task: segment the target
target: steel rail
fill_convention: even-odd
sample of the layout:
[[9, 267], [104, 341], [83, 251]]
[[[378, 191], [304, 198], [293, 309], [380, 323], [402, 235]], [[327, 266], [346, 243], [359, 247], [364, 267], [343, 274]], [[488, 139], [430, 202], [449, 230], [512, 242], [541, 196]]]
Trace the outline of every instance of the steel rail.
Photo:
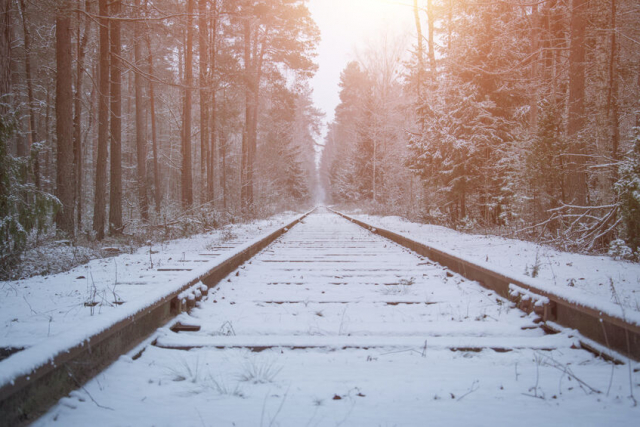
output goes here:
[[[543, 322], [550, 322], [549, 329], [556, 330], [555, 324], [576, 330], [583, 336], [607, 348], [636, 361], [640, 361], [640, 326], [629, 322], [624, 318], [605, 313], [596, 308], [574, 302], [566, 298], [523, 282], [515, 278], [503, 274], [408, 238], [399, 234], [359, 220], [332, 209], [327, 209], [354, 223], [434, 261], [471, 280], [477, 281], [483, 286], [516, 303], [519, 308], [527, 312], [535, 311]], [[537, 306], [528, 299], [515, 295], [509, 290], [512, 284], [533, 294], [548, 299], [548, 303]], [[591, 343], [584, 341], [582, 346], [591, 351], [597, 351]]]
[[200, 282], [204, 283], [209, 289], [215, 286], [224, 278], [306, 217], [316, 208], [296, 218], [296, 219], [236, 254], [218, 264], [205, 273], [195, 278], [185, 285], [144, 309], [80, 343], [58, 354], [51, 359], [45, 359], [29, 373], [19, 376], [9, 383], [0, 386], [0, 427], [24, 425], [34, 420], [65, 395], [78, 388], [99, 373], [119, 357], [134, 348], [142, 342], [158, 328], [164, 326], [186, 308], [178, 296]]

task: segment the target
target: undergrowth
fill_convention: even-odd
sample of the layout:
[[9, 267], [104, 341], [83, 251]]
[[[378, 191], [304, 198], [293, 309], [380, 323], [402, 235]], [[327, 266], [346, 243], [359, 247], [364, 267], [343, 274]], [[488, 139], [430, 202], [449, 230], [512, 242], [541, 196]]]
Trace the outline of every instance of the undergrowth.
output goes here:
[[[229, 212], [224, 212], [206, 207], [199, 207], [183, 213], [172, 215], [175, 209], [166, 208], [161, 215], [157, 215], [146, 224], [138, 220], [126, 223], [123, 232], [118, 235], [107, 236], [103, 241], [96, 241], [94, 231], [79, 231], [74, 239], [64, 239], [53, 231], [33, 231], [27, 238], [25, 245], [0, 260], [0, 281], [25, 279], [33, 276], [55, 274], [67, 271], [95, 259], [107, 258], [124, 253], [134, 254], [142, 246], [161, 246], [167, 241], [213, 231], [228, 225], [247, 222], [254, 219]], [[220, 242], [224, 243], [235, 238], [235, 234], [229, 230], [223, 230]], [[88, 230], [89, 225], [85, 224]]]

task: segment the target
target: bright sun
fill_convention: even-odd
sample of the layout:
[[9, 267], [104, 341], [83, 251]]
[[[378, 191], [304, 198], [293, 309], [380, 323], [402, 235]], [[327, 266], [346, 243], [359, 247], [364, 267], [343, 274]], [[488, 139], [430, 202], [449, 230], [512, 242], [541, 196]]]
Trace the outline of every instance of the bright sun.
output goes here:
[[389, 27], [400, 27], [399, 22], [410, 20], [413, 13], [409, 7], [411, 0], [310, 0], [310, 6], [320, 27], [323, 32], [339, 31], [356, 35], [356, 38], [369, 38], [376, 33]]
[[355, 7], [361, 11], [367, 10], [369, 13], [373, 13], [377, 15], [385, 13], [390, 7], [394, 7], [393, 1], [385, 0], [343, 0], [347, 3], [353, 3]]

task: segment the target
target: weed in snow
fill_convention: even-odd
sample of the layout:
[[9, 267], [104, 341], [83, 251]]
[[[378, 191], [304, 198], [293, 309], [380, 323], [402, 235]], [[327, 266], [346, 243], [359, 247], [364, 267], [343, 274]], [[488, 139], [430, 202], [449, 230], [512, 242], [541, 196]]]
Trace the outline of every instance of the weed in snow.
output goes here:
[[382, 295], [407, 295], [411, 293], [411, 287], [415, 282], [415, 278], [411, 277], [413, 278], [407, 279], [402, 279], [396, 284], [391, 284], [384, 286], [381, 290]]
[[188, 381], [193, 383], [197, 383], [199, 379], [200, 365], [200, 359], [196, 357], [195, 362], [190, 359], [182, 358], [178, 358], [171, 366], [167, 366], [168, 371], [172, 374], [172, 380], [176, 382]]
[[535, 262], [529, 267], [528, 263], [525, 268], [525, 272], [524, 274], [533, 278], [535, 278], [539, 275], [540, 269], [542, 265], [539, 253], [539, 251], [536, 251]]
[[249, 382], [255, 384], [265, 384], [274, 382], [275, 379], [282, 370], [284, 366], [278, 364], [275, 360], [268, 358], [254, 358], [246, 358], [242, 365], [242, 371], [238, 377], [241, 382]]
[[[171, 375], [171, 380], [175, 382], [187, 382], [195, 385], [198, 387], [196, 392], [211, 390], [218, 394], [239, 397], [244, 397], [241, 387], [237, 383], [233, 386], [229, 385], [222, 377], [215, 377], [209, 372], [204, 372], [199, 358], [192, 359], [183, 358], [179, 358], [170, 366], [165, 367]], [[160, 380], [158, 383], [161, 384]]]
[[[610, 286], [613, 298], [616, 303], [621, 306], [622, 316], [623, 319], [626, 323], [626, 315], [625, 310], [614, 284], [613, 279], [610, 278]], [[633, 382], [632, 363], [630, 358], [628, 358], [627, 364], [629, 368], [629, 383], [630, 393], [629, 397], [633, 403], [634, 408], [638, 403], [634, 395], [633, 390]], [[628, 353], [631, 353], [631, 348], [629, 338], [629, 334], [626, 334], [626, 339], [627, 349]]]
[[212, 390], [217, 393], [217, 394], [244, 398], [245, 396], [239, 384], [235, 384], [235, 386], [230, 386], [221, 378], [215, 378], [209, 374], [203, 382], [203, 386], [208, 389]]
[[342, 313], [341, 319], [338, 331], [338, 335], [345, 335], [347, 332], [347, 328], [345, 322], [345, 317], [348, 306], [348, 304], [346, 304]]

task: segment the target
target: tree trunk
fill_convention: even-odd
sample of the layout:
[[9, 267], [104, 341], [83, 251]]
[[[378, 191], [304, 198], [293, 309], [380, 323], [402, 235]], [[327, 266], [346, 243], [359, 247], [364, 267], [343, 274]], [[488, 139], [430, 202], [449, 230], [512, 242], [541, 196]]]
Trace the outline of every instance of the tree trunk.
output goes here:
[[581, 206], [587, 205], [587, 188], [585, 168], [585, 158], [586, 152], [582, 135], [585, 119], [585, 105], [584, 101], [585, 91], [585, 43], [586, 21], [585, 10], [587, 6], [588, 0], [573, 0], [571, 15], [571, 41], [569, 57], [569, 101], [568, 110], [567, 141], [569, 146], [567, 154], [568, 159], [567, 170], [567, 202]]
[[8, 108], [6, 106], [9, 102], [8, 98], [11, 91], [11, 31], [11, 17], [10, 12], [11, 0], [0, 0], [0, 118], [8, 112]]
[[254, 189], [255, 161], [257, 145], [259, 97], [259, 92], [261, 81], [264, 52], [265, 52], [264, 45], [260, 46], [260, 52], [257, 51], [260, 44], [257, 31], [255, 35], [256, 39], [253, 48], [253, 64], [251, 76], [250, 90], [251, 100], [251, 110], [248, 137], [247, 166], [247, 213], [254, 214]]
[[209, 33], [208, 25], [207, 6], [208, 0], [199, 0], [198, 4], [199, 22], [198, 20], [199, 34], [199, 52], [200, 56], [199, 65], [199, 74], [200, 88], [199, 92], [200, 102], [200, 136], [201, 158], [201, 184], [202, 182], [201, 194], [202, 202], [208, 202], [212, 200], [208, 176], [211, 172], [209, 167], [210, 149], [209, 118], [209, 109], [208, 100], [209, 96], [208, 61], [208, 31]]
[[[637, 88], [640, 89], [640, 59], [638, 59], [637, 64]], [[636, 113], [636, 118], [635, 125], [636, 127], [640, 127], [640, 109], [638, 109]]]
[[[74, 153], [75, 175], [76, 184], [75, 188], [76, 210], [76, 222], [79, 229], [82, 225], [83, 192], [82, 194], [83, 175], [82, 172], [83, 168], [81, 120], [82, 118], [82, 96], [85, 50], [88, 39], [89, 23], [89, 19], [84, 19], [84, 32], [81, 33], [80, 24], [82, 21], [80, 10], [80, 0], [78, 0], [77, 24], [78, 22], [76, 45], [77, 50], [76, 73], [76, 87], [74, 103]], [[85, 10], [87, 5], [85, 1]]]
[[447, 49], [451, 55], [453, 51], [452, 47], [453, 35], [452, 37], [453, 31], [453, 11], [454, 9], [453, 0], [449, 0], [448, 3], [448, 10], [447, 17], [448, 15], [447, 21], [448, 19], [447, 28], [448, 33], [447, 40]]
[[[423, 97], [423, 92], [422, 87], [423, 83], [424, 61], [424, 47], [422, 29], [419, 13], [418, 0], [414, 0], [413, 5], [413, 11], [417, 34], [417, 49], [418, 61], [417, 84], [417, 93], [419, 108], [422, 107]], [[424, 124], [424, 119], [420, 118], [422, 124]]]
[[[152, 139], [153, 162], [154, 176], [154, 189], [155, 207], [156, 213], [160, 214], [161, 200], [162, 202], [159, 173], [158, 150], [155, 104], [155, 98], [154, 85], [153, 81], [149, 81], [149, 104], [151, 125]], [[146, 34], [146, 38], [148, 50], [148, 59], [149, 75], [154, 76], [154, 69], [150, 38], [148, 31]]]
[[68, 16], [58, 15], [56, 19], [56, 64], [57, 68], [56, 81], [56, 117], [57, 151], [57, 196], [63, 206], [58, 213], [56, 219], [57, 227], [72, 237], [74, 233], [74, 198], [75, 186], [73, 182], [73, 105], [71, 36], [71, 20]]
[[217, 119], [216, 107], [217, 109], [216, 91], [214, 87], [211, 91], [211, 99], [210, 112], [211, 116], [210, 129], [209, 152], [208, 165], [208, 173], [207, 177], [208, 195], [209, 200], [215, 201], [216, 195], [215, 179], [217, 159], [217, 138], [218, 134], [216, 121]]
[[[109, 22], [110, 34], [111, 60], [110, 68], [111, 76], [110, 86], [111, 93], [110, 105], [111, 109], [110, 122], [110, 129], [111, 141], [110, 145], [111, 153], [110, 183], [109, 228], [110, 234], [120, 234], [123, 228], [122, 213], [122, 112], [121, 85], [122, 85], [121, 60], [121, 23], [117, 20], [112, 20]], [[121, 11], [121, 0], [116, 0], [111, 4], [112, 10], [112, 16], [118, 16]]]
[[[247, 201], [248, 213], [253, 214], [254, 210], [254, 188], [255, 166], [255, 160], [257, 144], [257, 129], [258, 117], [259, 79], [257, 76], [255, 81], [253, 84], [253, 93], [251, 121], [249, 128], [248, 165], [247, 166], [247, 180], [248, 184], [247, 189]], [[258, 72], [256, 69], [256, 75]]]
[[427, 0], [428, 27], [428, 35], [429, 59], [431, 71], [431, 76], [433, 81], [435, 81], [437, 77], [437, 67], [436, 63], [434, 41], [435, 19], [435, 13], [433, 7], [432, 0]]
[[249, 182], [249, 150], [251, 130], [251, 126], [253, 114], [252, 80], [251, 35], [251, 23], [247, 19], [244, 23], [244, 68], [245, 90], [245, 124], [242, 137], [241, 183], [241, 210], [246, 213], [249, 209], [249, 204], [248, 187], [253, 184]]
[[183, 121], [182, 150], [182, 204], [184, 209], [191, 207], [193, 203], [193, 193], [191, 143], [191, 88], [193, 81], [192, 47], [193, 31], [193, 5], [194, 0], [187, 0], [187, 24], [186, 35], [185, 58], [185, 86], [186, 86], [184, 98]]
[[38, 190], [40, 187], [40, 179], [38, 155], [39, 150], [38, 147], [33, 148], [33, 144], [38, 142], [36, 122], [35, 102], [33, 88], [33, 78], [31, 66], [31, 36], [29, 28], [25, 4], [25, 0], [20, 0], [19, 3], [21, 13], [24, 38], [25, 62], [25, 68], [27, 88], [29, 119], [29, 128], [27, 144], [25, 148], [25, 155], [29, 153], [33, 150], [34, 181]]
[[52, 159], [53, 155], [52, 150], [53, 150], [52, 133], [50, 127], [52, 112], [51, 91], [47, 87], [47, 92], [45, 108], [44, 128], [45, 142], [46, 147], [44, 157], [45, 172], [44, 173], [46, 186], [43, 186], [45, 191], [53, 194], [53, 170]]
[[[617, 0], [611, 0], [610, 43], [609, 74], [609, 82], [607, 102], [607, 111], [610, 125], [611, 145], [611, 155], [614, 160], [619, 160], [619, 143], [620, 139], [619, 122], [618, 85], [617, 62], [617, 52], [618, 48], [616, 35], [617, 29], [616, 17], [617, 13]], [[613, 182], [617, 181], [618, 175], [618, 169], [615, 165], [612, 169], [612, 174]]]
[[109, 70], [110, 66], [109, 49], [109, 39], [108, 0], [99, 0], [99, 25], [99, 82], [98, 105], [98, 140], [96, 168], [93, 227], [97, 240], [103, 240], [105, 231], [106, 207], [107, 164], [108, 158], [109, 118], [109, 96], [110, 82]]
[[223, 210], [226, 211], [228, 202], [227, 187], [226, 164], [226, 139], [224, 135], [224, 132], [221, 125], [219, 141], [220, 168], [220, 187], [222, 194]]
[[531, 55], [535, 55], [531, 62], [530, 77], [531, 85], [529, 125], [529, 134], [532, 136], [536, 134], [538, 119], [538, 96], [540, 84], [538, 77], [539, 54], [538, 53], [540, 46], [540, 13], [536, 6], [531, 15], [530, 41], [531, 45], [530, 49]]
[[[4, 132], [10, 124], [7, 121], [8, 117], [6, 117], [10, 110], [8, 106], [10, 104], [11, 84], [11, 20], [10, 12], [11, 0], [0, 0], [0, 132]], [[0, 170], [0, 199], [5, 199], [9, 190], [5, 185], [5, 170]], [[8, 152], [8, 142], [4, 138], [0, 140], [0, 152], [4, 154]]]
[[218, 1], [214, 0], [213, 4], [212, 19], [212, 26], [211, 37], [209, 45], [210, 49], [210, 71], [209, 73], [210, 77], [209, 81], [211, 85], [210, 126], [210, 138], [207, 181], [209, 192], [208, 196], [210, 200], [215, 200], [215, 178], [217, 158], [217, 145], [216, 143], [218, 135], [217, 128], [217, 101], [216, 97], [217, 83], [214, 83], [217, 62], [217, 45]]
[[[143, 82], [141, 74], [136, 71], [134, 76], [135, 94], [136, 145], [137, 163], [137, 181], [140, 212], [143, 222], [148, 222], [149, 217], [148, 212], [148, 206], [146, 176], [146, 162], [147, 152], [146, 148], [145, 113], [143, 102]], [[134, 23], [134, 37], [133, 41], [134, 47], [134, 59], [136, 67], [140, 68], [142, 61], [141, 45], [142, 31], [142, 23]], [[139, 18], [141, 18], [140, 7], [140, 0], [135, 0], [134, 4]]]

